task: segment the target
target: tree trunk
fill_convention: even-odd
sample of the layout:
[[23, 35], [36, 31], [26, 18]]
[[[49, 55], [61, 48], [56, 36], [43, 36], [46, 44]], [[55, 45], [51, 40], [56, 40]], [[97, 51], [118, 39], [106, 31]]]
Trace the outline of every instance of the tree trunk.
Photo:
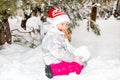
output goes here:
[[12, 38], [9, 25], [8, 19], [4, 19], [6, 20], [3, 20], [3, 22], [1, 22], [0, 35], [0, 45], [4, 45], [6, 41], [9, 45], [10, 44], [12, 43]]
[[115, 18], [118, 17], [119, 13], [118, 14], [119, 10], [119, 6], [120, 2], [119, 4], [120, 1], [118, 0], [117, 1], [116, 8], [113, 14]]
[[5, 42], [5, 37], [4, 28], [1, 22], [0, 27], [0, 45], [3, 45]]
[[95, 5], [93, 8], [92, 6], [91, 15], [91, 20], [96, 21], [97, 11], [97, 7]]
[[116, 9], [117, 11], [119, 8], [120, 1], [118, 0], [117, 0]]
[[30, 15], [28, 15], [24, 13], [24, 18], [21, 23], [21, 27], [25, 30], [26, 30], [26, 24], [27, 20], [31, 17], [31, 13]]
[[9, 23], [7, 18], [6, 21], [4, 23], [5, 31], [6, 37], [5, 38], [7, 43], [10, 44], [12, 43], [12, 38], [10, 30], [10, 28]]

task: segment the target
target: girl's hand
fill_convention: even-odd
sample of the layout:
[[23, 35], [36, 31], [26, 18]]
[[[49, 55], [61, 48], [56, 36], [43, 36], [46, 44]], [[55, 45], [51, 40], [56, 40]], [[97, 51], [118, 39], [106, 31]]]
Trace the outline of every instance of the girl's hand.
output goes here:
[[82, 59], [84, 57], [81, 56], [75, 56], [75, 60], [74, 61], [80, 64], [82, 64], [81, 58]]
[[85, 63], [84, 61], [83, 63], [81, 59], [84, 57], [80, 56], [75, 56], [75, 60], [74, 61], [80, 64], [81, 65], [82, 65], [86, 66], [87, 64], [86, 60]]

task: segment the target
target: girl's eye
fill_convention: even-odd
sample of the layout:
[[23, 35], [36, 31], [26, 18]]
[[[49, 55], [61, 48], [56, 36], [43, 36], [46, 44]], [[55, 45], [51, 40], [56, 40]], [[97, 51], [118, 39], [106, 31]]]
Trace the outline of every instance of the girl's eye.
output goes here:
[[66, 24], [67, 27], [69, 24]]

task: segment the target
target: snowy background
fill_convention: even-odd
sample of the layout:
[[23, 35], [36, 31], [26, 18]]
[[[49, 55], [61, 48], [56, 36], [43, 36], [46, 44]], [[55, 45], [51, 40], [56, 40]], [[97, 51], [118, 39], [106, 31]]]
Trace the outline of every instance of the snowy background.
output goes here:
[[[120, 80], [120, 20], [117, 20], [112, 16], [107, 20], [98, 19], [97, 22], [101, 31], [101, 36], [98, 36], [93, 33], [89, 32], [87, 32], [86, 27], [86, 20], [80, 21], [80, 26], [75, 28], [72, 33], [72, 44], [77, 47], [80, 46], [84, 45], [88, 46], [91, 52], [92, 56], [92, 57], [89, 61], [87, 66], [84, 69], [80, 75], [76, 75], [75, 73], [72, 73], [68, 76], [58, 76], [51, 79], [52, 80]], [[42, 59], [42, 56], [43, 54], [41, 50], [41, 46], [39, 46], [33, 49], [22, 45], [13, 43], [12, 45], [5, 44], [3, 49], [0, 50], [0, 80], [50, 80], [45, 76], [44, 67], [44, 63]]]

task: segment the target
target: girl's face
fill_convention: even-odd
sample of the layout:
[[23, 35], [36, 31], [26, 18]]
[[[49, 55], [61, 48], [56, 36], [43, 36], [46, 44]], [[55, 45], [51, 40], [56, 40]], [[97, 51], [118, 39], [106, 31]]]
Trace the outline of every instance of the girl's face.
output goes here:
[[57, 28], [60, 30], [64, 31], [68, 29], [68, 24], [70, 24], [66, 21], [64, 22], [63, 22], [57, 25]]

